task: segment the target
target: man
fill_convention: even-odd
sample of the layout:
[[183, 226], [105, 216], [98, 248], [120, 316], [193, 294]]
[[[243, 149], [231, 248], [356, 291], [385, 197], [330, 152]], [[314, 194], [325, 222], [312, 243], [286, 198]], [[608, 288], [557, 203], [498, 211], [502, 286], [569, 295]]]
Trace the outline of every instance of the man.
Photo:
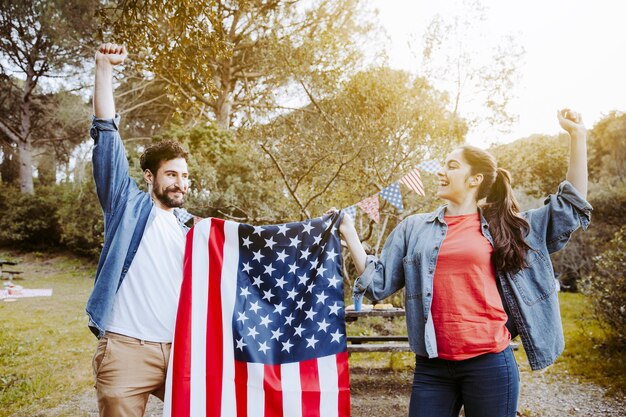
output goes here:
[[127, 159], [118, 130], [121, 117], [115, 113], [112, 82], [112, 69], [126, 58], [126, 47], [113, 44], [102, 44], [96, 54], [96, 70], [93, 102], [94, 110], [93, 124], [90, 133], [95, 143], [93, 154], [93, 169], [98, 197], [104, 213], [105, 238], [97, 270], [94, 288], [86, 307], [90, 328], [99, 339], [92, 363], [100, 415], [109, 417], [122, 416], [142, 416], [150, 393], [163, 400], [166, 373], [174, 327], [182, 274], [186, 227], [182, 222], [178, 208], [182, 205], [188, 188], [187, 153], [177, 142], [163, 141], [146, 149], [141, 158], [141, 165], [149, 192], [143, 192], [129, 176]]

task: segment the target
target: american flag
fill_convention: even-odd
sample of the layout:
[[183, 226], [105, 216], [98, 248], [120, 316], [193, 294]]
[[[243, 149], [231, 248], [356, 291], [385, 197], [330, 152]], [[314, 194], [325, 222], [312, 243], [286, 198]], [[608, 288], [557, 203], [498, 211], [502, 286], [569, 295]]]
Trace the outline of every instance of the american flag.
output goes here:
[[420, 195], [425, 196], [424, 188], [419, 171], [418, 169], [413, 169], [403, 177], [399, 181]]
[[164, 416], [186, 417], [191, 416], [227, 417], [256, 416], [270, 417], [313, 416], [350, 416], [349, 380], [341, 267], [341, 250], [337, 229], [340, 216], [334, 214], [302, 222], [267, 226], [254, 226], [216, 219], [206, 219], [197, 224], [187, 235], [183, 280], [169, 370], [164, 410]]

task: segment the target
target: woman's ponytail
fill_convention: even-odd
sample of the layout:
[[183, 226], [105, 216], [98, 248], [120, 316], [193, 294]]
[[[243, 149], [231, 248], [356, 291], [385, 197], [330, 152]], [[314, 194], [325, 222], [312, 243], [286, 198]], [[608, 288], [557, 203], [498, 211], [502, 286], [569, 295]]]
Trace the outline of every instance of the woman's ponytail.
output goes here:
[[512, 190], [510, 173], [502, 168], [497, 168], [494, 182], [487, 195], [484, 207], [484, 214], [489, 223], [491, 234], [494, 240], [494, 252], [492, 258], [496, 269], [514, 272], [526, 266], [525, 259], [530, 246], [525, 242], [524, 238], [529, 228], [527, 221], [519, 215], [520, 209]]
[[494, 251], [492, 258], [495, 268], [501, 271], [514, 272], [526, 266], [525, 259], [530, 246], [525, 242], [524, 238], [530, 228], [527, 221], [519, 215], [520, 210], [519, 205], [513, 193], [510, 174], [507, 170], [497, 167], [495, 159], [491, 154], [481, 149], [471, 146], [462, 147], [464, 157], [471, 166], [473, 175], [479, 173], [483, 175], [483, 181], [478, 191], [477, 199], [487, 199], [482, 207], [484, 215], [489, 224], [489, 229], [494, 242]]

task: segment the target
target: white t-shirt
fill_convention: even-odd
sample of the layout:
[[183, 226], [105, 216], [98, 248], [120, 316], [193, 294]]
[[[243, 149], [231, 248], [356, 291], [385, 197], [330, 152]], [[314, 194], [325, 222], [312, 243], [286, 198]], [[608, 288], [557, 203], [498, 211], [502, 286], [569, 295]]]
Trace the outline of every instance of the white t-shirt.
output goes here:
[[110, 320], [106, 330], [112, 332], [152, 342], [172, 342], [183, 271], [183, 262], [185, 243], [185, 235], [174, 214], [154, 206], [153, 210], [154, 218], [147, 225], [135, 256], [123, 281], [116, 295]]

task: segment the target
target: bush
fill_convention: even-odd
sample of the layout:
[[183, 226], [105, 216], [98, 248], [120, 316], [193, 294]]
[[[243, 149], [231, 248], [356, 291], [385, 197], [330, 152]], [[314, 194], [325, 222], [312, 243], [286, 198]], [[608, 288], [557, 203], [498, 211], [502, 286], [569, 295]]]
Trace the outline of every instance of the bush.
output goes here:
[[3, 214], [0, 218], [0, 246], [10, 247], [26, 250], [37, 250], [64, 247], [79, 255], [97, 258], [101, 250], [103, 239], [103, 221], [102, 212], [98, 202], [93, 181], [89, 181], [82, 184], [63, 184], [37, 188], [35, 195], [20, 193], [19, 189], [5, 186], [0, 188], [0, 210]]
[[588, 199], [593, 207], [591, 224], [587, 231], [578, 230], [573, 235], [566, 248], [556, 253], [551, 256], [555, 271], [558, 275], [562, 290], [576, 292], [579, 286], [579, 281], [590, 275], [596, 266], [598, 255], [606, 249], [612, 236], [618, 231], [623, 222], [623, 217], [626, 213], [626, 186], [608, 181], [601, 183], [590, 183]]
[[0, 218], [0, 245], [15, 247], [21, 249], [36, 249], [44, 247], [53, 247], [59, 244], [60, 238], [60, 230], [57, 218], [57, 207], [59, 207], [60, 197], [54, 188], [39, 189], [36, 195], [20, 193], [17, 188], [9, 187], [0, 187], [0, 210], [3, 214]]
[[63, 193], [63, 202], [58, 209], [58, 219], [61, 232], [61, 238], [60, 243], [76, 254], [97, 259], [101, 250], [104, 238], [104, 227], [102, 211], [98, 201], [93, 181], [89, 181], [79, 186], [68, 186]]
[[592, 299], [596, 315], [610, 326], [611, 332], [619, 336], [622, 344], [626, 346], [626, 250], [626, 226], [622, 226], [609, 243], [608, 248], [595, 258], [596, 266], [589, 279], [583, 280], [583, 287]]

